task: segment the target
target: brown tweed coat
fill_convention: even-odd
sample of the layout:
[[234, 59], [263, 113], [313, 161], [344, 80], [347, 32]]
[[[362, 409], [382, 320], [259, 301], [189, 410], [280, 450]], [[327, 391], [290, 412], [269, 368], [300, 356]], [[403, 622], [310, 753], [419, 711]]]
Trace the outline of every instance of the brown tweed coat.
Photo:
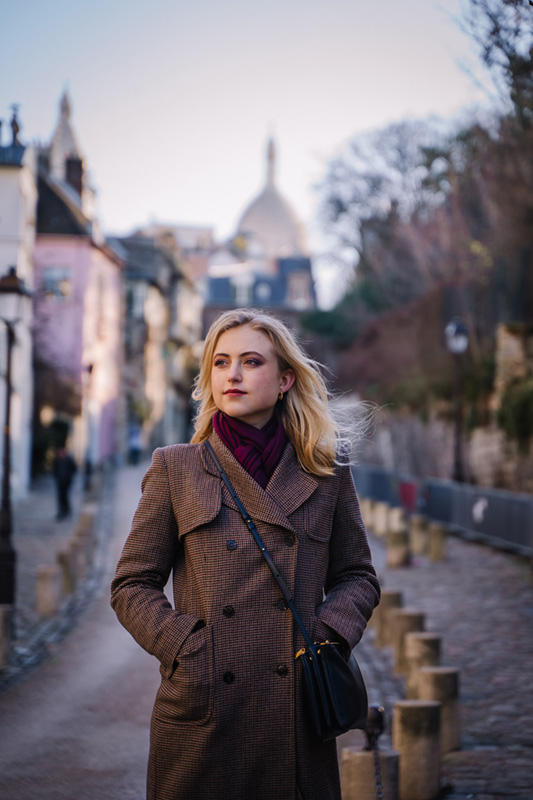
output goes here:
[[[143, 482], [143, 493], [112, 584], [112, 604], [120, 620], [140, 645], [159, 659], [162, 678], [152, 716], [147, 798], [151, 800], [341, 800], [335, 741], [320, 743], [309, 734], [302, 705], [299, 665], [293, 660], [302, 638], [261, 555], [204, 445], [176, 445], [156, 450]], [[241, 467], [215, 433], [210, 442], [293, 593], [297, 608], [315, 641], [342, 637], [352, 648], [357, 643], [380, 595], [349, 466], [338, 467], [332, 477], [316, 478], [300, 470], [292, 446], [288, 445], [266, 491]], [[162, 591], [173, 570], [174, 610]], [[192, 632], [199, 618], [207, 625]]]

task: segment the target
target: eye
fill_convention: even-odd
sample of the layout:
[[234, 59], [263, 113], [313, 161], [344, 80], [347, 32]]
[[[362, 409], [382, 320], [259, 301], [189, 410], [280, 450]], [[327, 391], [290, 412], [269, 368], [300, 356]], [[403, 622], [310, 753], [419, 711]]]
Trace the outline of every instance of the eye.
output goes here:
[[250, 357], [251, 358], [247, 358], [244, 362], [245, 365], [258, 366], [262, 364], [261, 360], [256, 358]]
[[225, 359], [221, 358], [216, 358], [213, 365], [215, 367], [219, 367], [224, 366], [228, 363], [227, 362]]

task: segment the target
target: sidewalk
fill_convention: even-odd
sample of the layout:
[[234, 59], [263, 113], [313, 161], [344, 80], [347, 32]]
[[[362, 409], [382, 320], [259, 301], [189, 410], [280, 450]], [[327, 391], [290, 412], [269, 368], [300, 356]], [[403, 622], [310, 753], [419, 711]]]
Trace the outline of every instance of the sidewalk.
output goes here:
[[[426, 613], [426, 630], [442, 635], [442, 665], [460, 668], [462, 749], [443, 758], [443, 784], [448, 785], [447, 798], [472, 798], [483, 800], [533, 800], [533, 577], [528, 560], [450, 537], [448, 541], [447, 561], [440, 563], [430, 563], [424, 558], [418, 558], [414, 566], [393, 570], [385, 568], [385, 543], [370, 534], [374, 561], [384, 588], [402, 591], [405, 605]], [[370, 627], [356, 651], [369, 691], [369, 702], [384, 704], [387, 715], [388, 735], [382, 737], [382, 747], [390, 746], [390, 724], [394, 702], [405, 698], [403, 678], [394, 678], [392, 652], [389, 648], [377, 649], [374, 645], [374, 631]], [[359, 743], [358, 732], [342, 737], [341, 746]]]
[[[45, 657], [73, 626], [97, 587], [106, 530], [112, 510], [113, 474], [109, 473], [103, 482], [103, 489], [96, 494], [86, 494], [82, 489], [83, 476], [78, 474], [73, 483], [70, 495], [72, 515], [60, 521], [56, 520], [56, 492], [53, 477], [49, 474], [41, 476], [35, 481], [27, 498], [13, 501], [12, 509], [13, 525], [12, 541], [16, 554], [16, 591], [14, 622], [15, 630], [11, 664], [0, 672], [0, 691], [10, 686]], [[40, 617], [36, 610], [36, 582], [37, 570], [40, 565], [50, 566], [56, 564], [57, 553], [64, 548], [73, 535], [84, 505], [88, 500], [96, 504], [95, 534], [98, 538], [98, 545], [94, 564], [87, 577], [78, 588], [75, 594], [62, 600], [59, 613], [51, 618]]]

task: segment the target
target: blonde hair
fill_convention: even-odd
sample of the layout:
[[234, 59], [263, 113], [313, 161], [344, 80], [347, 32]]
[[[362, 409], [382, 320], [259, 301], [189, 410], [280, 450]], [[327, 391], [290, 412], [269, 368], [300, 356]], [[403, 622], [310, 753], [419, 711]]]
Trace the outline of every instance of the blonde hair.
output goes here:
[[219, 337], [225, 332], [236, 327], [247, 326], [265, 334], [272, 343], [280, 371], [293, 370], [295, 377], [294, 383], [277, 406], [277, 412], [288, 438], [293, 446], [302, 469], [317, 476], [327, 476], [333, 473], [340, 436], [338, 428], [328, 406], [328, 389], [319, 371], [318, 364], [306, 355], [293, 334], [279, 319], [265, 312], [250, 308], [230, 310], [220, 315], [211, 326], [205, 340], [200, 370], [192, 397], [201, 402], [194, 423], [195, 431], [191, 441], [199, 444], [211, 435], [213, 428], [212, 418], [217, 410], [212, 394], [211, 373], [214, 353]]

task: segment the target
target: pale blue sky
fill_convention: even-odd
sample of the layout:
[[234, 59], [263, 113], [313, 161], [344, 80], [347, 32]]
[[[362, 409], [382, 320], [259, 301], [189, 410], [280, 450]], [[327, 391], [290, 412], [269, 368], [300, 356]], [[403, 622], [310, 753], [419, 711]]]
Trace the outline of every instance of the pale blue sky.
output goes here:
[[453, 21], [462, 0], [384, 0], [372, 3], [349, 0], [213, 0], [137, 2], [133, 0], [3, 0], [0, 35], [0, 117], [7, 121], [11, 102], [19, 102], [23, 140], [48, 140], [54, 128], [61, 92], [68, 86], [73, 106], [73, 122], [98, 194], [98, 212], [105, 231], [121, 233], [151, 219], [213, 225], [220, 236], [231, 233], [243, 207], [261, 187], [264, 175], [264, 149], [269, 132], [274, 132], [279, 152], [278, 184], [306, 223], [311, 220], [315, 201], [312, 186], [323, 174], [327, 160], [351, 135], [407, 116], [448, 115], [484, 97], [457, 63], [468, 58], [475, 64], [468, 41]]

